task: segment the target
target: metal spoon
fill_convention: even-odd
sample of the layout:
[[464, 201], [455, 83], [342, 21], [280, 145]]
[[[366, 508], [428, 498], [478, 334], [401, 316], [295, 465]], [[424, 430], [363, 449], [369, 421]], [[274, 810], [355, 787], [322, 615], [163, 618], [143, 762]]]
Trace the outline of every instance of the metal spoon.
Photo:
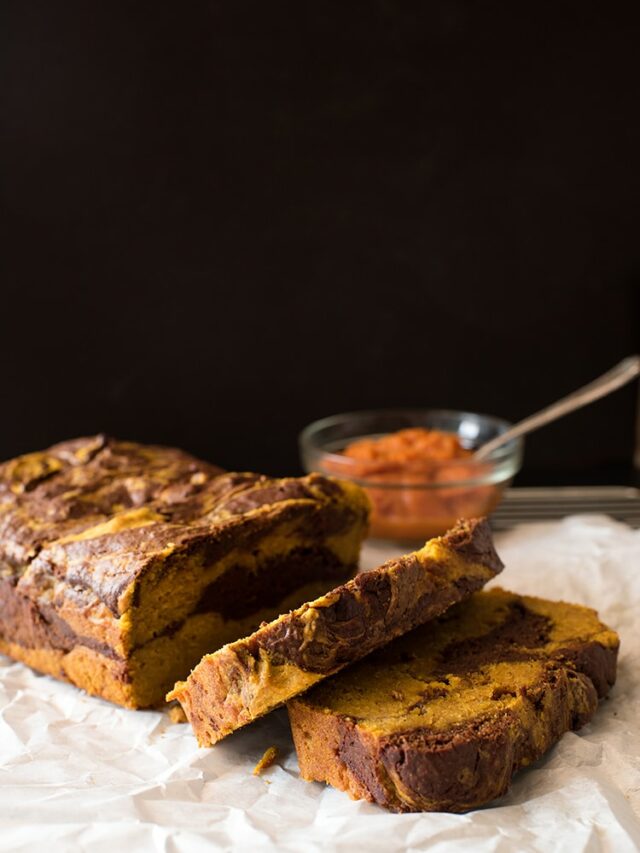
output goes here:
[[595, 380], [540, 411], [522, 420], [505, 432], [480, 447], [474, 454], [474, 459], [479, 460], [485, 459], [498, 448], [515, 438], [526, 434], [596, 400], [605, 396], [629, 382], [640, 374], [640, 356], [634, 355], [624, 359], [617, 365]]

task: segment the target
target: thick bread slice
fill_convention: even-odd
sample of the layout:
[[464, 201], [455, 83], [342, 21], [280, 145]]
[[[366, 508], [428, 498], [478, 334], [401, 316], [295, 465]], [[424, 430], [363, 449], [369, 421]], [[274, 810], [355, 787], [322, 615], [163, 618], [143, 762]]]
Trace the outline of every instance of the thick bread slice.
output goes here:
[[460, 521], [447, 535], [429, 541], [421, 550], [364, 573], [325, 595], [263, 626], [249, 637], [229, 644], [202, 659], [185, 682], [178, 683], [167, 698], [180, 700], [200, 745], [211, 745], [325, 678], [427, 620], [433, 618], [481, 587], [502, 569], [502, 564], [494, 549], [487, 520]]
[[437, 620], [421, 626], [358, 664], [287, 704], [302, 776], [307, 780], [324, 781], [349, 793], [352, 798], [373, 801], [395, 812], [424, 811], [462, 812], [479, 806], [505, 793], [516, 770], [538, 759], [566, 731], [578, 728], [589, 720], [615, 680], [619, 636], [600, 623], [593, 609], [512, 594], [498, 588], [478, 593]]

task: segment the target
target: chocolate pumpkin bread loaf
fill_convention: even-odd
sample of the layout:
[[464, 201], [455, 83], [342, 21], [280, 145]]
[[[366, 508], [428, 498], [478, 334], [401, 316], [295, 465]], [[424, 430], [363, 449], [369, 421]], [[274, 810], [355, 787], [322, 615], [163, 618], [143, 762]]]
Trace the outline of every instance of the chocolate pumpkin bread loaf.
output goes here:
[[102, 435], [59, 444], [45, 451], [24, 456], [0, 465], [0, 652], [127, 707], [148, 707], [160, 702], [177, 678], [184, 678], [203, 654], [249, 632], [267, 620], [348, 578], [356, 571], [361, 541], [366, 531], [369, 501], [358, 487], [318, 475], [277, 480], [250, 473], [226, 473], [179, 450], [115, 441]]
[[205, 656], [185, 682], [177, 684], [167, 698], [180, 701], [201, 745], [211, 745], [287, 700], [426, 620], [431, 619], [482, 586], [502, 569], [502, 564], [493, 547], [488, 522], [484, 519], [458, 522], [457, 526], [444, 536], [430, 540], [420, 551], [388, 562], [374, 570], [362, 573], [347, 583], [262, 627], [252, 635]]
[[325, 781], [359, 799], [371, 800], [393, 811], [467, 811], [506, 793], [514, 771], [538, 759], [563, 733], [586, 724], [615, 680], [618, 636], [599, 622], [595, 611], [579, 606], [516, 595], [494, 588], [450, 609], [444, 616], [416, 629], [363, 661], [287, 704], [302, 776], [308, 780]]

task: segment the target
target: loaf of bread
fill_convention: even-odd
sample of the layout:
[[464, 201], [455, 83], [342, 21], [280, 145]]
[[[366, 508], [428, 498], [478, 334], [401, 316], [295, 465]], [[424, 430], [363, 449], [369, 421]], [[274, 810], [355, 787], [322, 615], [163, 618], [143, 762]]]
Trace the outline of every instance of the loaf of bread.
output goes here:
[[101, 436], [66, 442], [0, 465], [0, 652], [111, 701], [135, 708], [157, 705], [177, 679], [184, 678], [204, 654], [255, 629], [260, 624], [353, 576], [367, 525], [368, 501], [359, 487], [318, 475], [277, 480], [250, 473], [226, 473], [179, 450], [117, 441]]
[[430, 540], [421, 550], [364, 573], [316, 600], [263, 626], [252, 635], [205, 656], [185, 682], [179, 683], [167, 698], [180, 701], [201, 745], [211, 745], [321, 680], [359, 659], [419, 624], [438, 615], [482, 586], [503, 568], [493, 546], [489, 526], [486, 520], [461, 521], [445, 536]]
[[563, 733], [587, 723], [615, 680], [618, 636], [600, 623], [594, 611], [579, 606], [516, 595], [494, 588], [450, 609], [445, 615], [416, 629], [348, 670], [328, 680], [287, 704], [302, 777], [328, 783], [349, 793], [353, 799], [367, 799], [396, 812], [423, 811], [462, 812], [482, 805], [507, 792], [513, 772], [539, 758]]

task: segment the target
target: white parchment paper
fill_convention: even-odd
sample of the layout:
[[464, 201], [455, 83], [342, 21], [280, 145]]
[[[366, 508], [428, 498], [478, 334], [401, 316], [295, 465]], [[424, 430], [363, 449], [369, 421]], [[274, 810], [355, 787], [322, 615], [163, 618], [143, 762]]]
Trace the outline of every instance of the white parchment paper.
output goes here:
[[[0, 849], [32, 851], [198, 851], [211, 849], [301, 851], [393, 851], [397, 850], [470, 851], [640, 851], [640, 628], [636, 618], [640, 610], [640, 534], [601, 516], [581, 516], [550, 524], [523, 526], [496, 539], [506, 567], [498, 583], [515, 591], [574, 601], [596, 607], [604, 620], [621, 633], [622, 643], [618, 683], [591, 723], [578, 733], [568, 733], [544, 759], [516, 776], [509, 794], [489, 807], [462, 816], [442, 814], [392, 815], [373, 805], [352, 801], [340, 791], [300, 781], [285, 711], [278, 711], [208, 750], [198, 748], [188, 726], [172, 724], [165, 713], [125, 711], [0, 657]], [[280, 748], [277, 762], [259, 778], [252, 775], [253, 766], [271, 744]], [[388, 549], [367, 545], [363, 558], [367, 568], [393, 555]]]

